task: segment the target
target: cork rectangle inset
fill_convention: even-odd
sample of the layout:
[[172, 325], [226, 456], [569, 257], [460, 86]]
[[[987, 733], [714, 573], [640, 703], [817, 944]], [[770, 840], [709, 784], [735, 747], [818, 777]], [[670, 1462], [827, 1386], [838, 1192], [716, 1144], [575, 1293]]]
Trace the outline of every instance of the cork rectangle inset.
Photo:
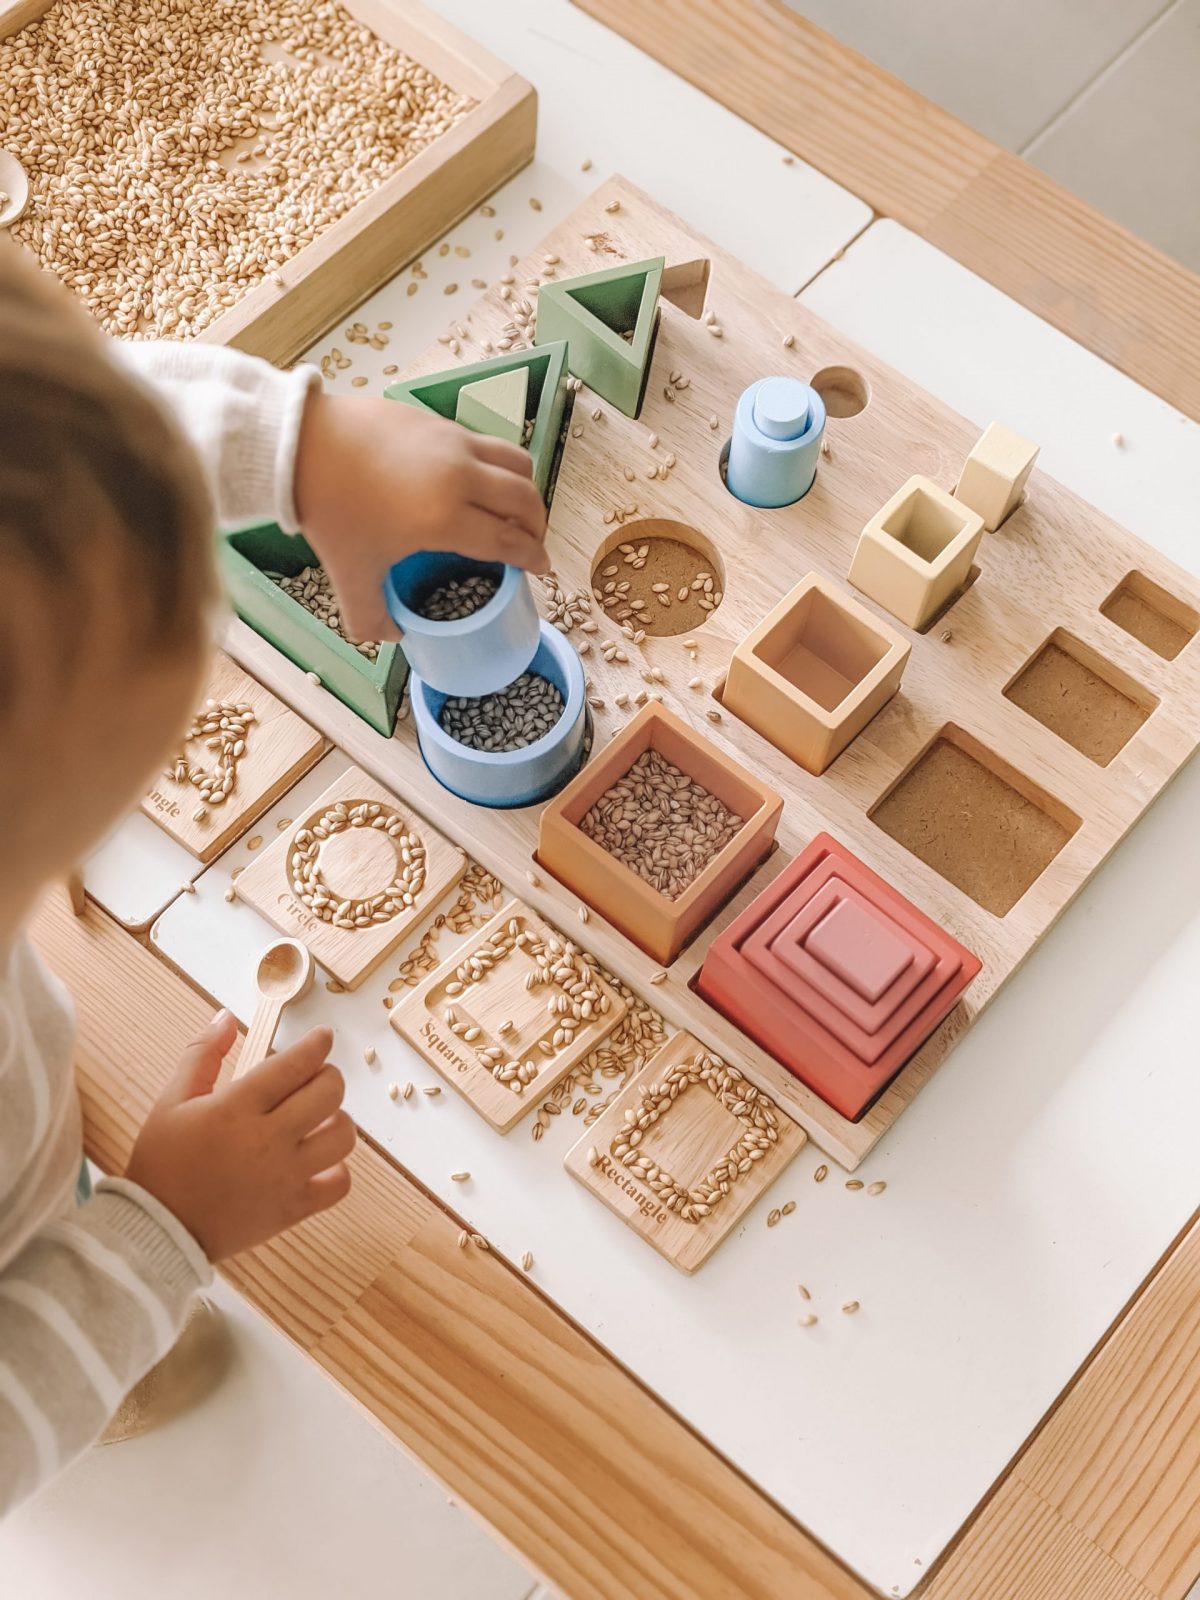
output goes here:
[[1200, 613], [1152, 581], [1142, 572], [1135, 570], [1129, 573], [1101, 605], [1100, 610], [1105, 617], [1164, 659], [1174, 660], [1200, 629]]
[[1091, 648], [1063, 630], [1057, 630], [1003, 691], [1008, 699], [1097, 764], [1106, 767], [1135, 734], [1159, 703], [1157, 697]]
[[963, 730], [947, 724], [867, 814], [875, 824], [989, 912], [1004, 917], [1036, 881], [1080, 826], [1080, 817]]

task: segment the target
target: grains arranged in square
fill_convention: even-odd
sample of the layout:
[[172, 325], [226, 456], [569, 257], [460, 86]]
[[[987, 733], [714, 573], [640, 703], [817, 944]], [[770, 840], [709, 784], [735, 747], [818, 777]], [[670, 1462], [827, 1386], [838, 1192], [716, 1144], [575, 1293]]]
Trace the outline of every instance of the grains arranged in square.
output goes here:
[[429, 975], [392, 1013], [392, 1024], [493, 1127], [505, 1132], [615, 1029], [627, 1010], [624, 999], [603, 980], [593, 959], [514, 899], [477, 932], [463, 948]]
[[325, 746], [322, 736], [221, 652], [216, 653], [205, 688], [204, 697], [174, 755], [141, 804], [142, 811], [202, 862], [208, 863], [235, 840], [320, 758]]
[[685, 1031], [674, 1035], [617, 1097], [565, 1159], [565, 1168], [678, 1268], [689, 1273], [698, 1269], [802, 1147], [807, 1136], [766, 1094]]
[[282, 932], [304, 941], [317, 961], [347, 988], [354, 989], [466, 873], [466, 855], [359, 769], [352, 768], [333, 783], [292, 829], [281, 835], [236, 879], [236, 893]]

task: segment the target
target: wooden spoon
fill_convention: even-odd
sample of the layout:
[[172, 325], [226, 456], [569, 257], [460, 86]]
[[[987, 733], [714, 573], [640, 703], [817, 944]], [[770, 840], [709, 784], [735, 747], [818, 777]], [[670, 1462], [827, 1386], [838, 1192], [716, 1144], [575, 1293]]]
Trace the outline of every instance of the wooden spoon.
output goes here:
[[23, 167], [16, 157], [5, 149], [0, 149], [0, 192], [7, 194], [8, 200], [0, 205], [0, 228], [11, 226], [21, 217], [28, 203], [30, 190], [28, 179]]
[[311, 987], [314, 975], [314, 964], [309, 950], [297, 940], [283, 939], [268, 946], [261, 956], [256, 974], [259, 1002], [241, 1050], [233, 1077], [238, 1078], [270, 1054], [283, 1009], [290, 1003], [306, 994]]

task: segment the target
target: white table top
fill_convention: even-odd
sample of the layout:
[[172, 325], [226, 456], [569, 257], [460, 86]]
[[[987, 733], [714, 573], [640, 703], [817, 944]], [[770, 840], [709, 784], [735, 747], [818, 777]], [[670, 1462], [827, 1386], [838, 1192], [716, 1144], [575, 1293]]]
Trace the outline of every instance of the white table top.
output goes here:
[[[1185, 1010], [1200, 951], [1200, 858], [1189, 846], [1200, 772], [1185, 772], [881, 1144], [859, 1176], [889, 1180], [878, 1199], [810, 1181], [820, 1154], [807, 1150], [695, 1279], [680, 1276], [563, 1173], [558, 1161], [581, 1128], [565, 1116], [534, 1146], [525, 1123], [501, 1140], [454, 1095], [391, 1103], [387, 1081], [437, 1081], [387, 1026], [381, 999], [393, 962], [354, 995], [329, 996], [322, 983], [284, 1027], [283, 1039], [319, 1017], [335, 1026], [352, 1115], [414, 1174], [512, 1260], [532, 1250], [537, 1284], [860, 1575], [887, 1594], [906, 1595], [989, 1487], [1191, 1211], [1197, 1194], [1187, 1135], [1200, 1108], [1200, 1084], [1186, 1054]], [[811, 240], [826, 233], [825, 261], [845, 242], [863, 209], [798, 166], [784, 168], [772, 146], [558, 1], [490, 8], [448, 0], [439, 6], [540, 84], [544, 162], [501, 193], [495, 219], [473, 218], [451, 238], [471, 244], [472, 261], [425, 257], [431, 278], [413, 300], [385, 288], [362, 313], [397, 324], [384, 360], [402, 363], [470, 299], [442, 297], [434, 273], [487, 277], [498, 269], [489, 229], [504, 225], [503, 253], [524, 251], [596, 180], [617, 167], [775, 280], [796, 288], [814, 273]], [[816, 311], [983, 424], [995, 414], [1043, 442], [1043, 466], [1172, 555], [1196, 565], [1186, 543], [1200, 453], [1200, 429], [902, 230], [876, 223], [803, 297]], [[248, 908], [223, 903], [229, 871], [249, 858], [238, 844], [155, 924], [154, 940], [178, 965], [245, 1017], [255, 955], [271, 932]], [[267, 835], [338, 769], [334, 754], [258, 827]], [[801, 1330], [797, 1282], [807, 1283], [821, 1322]], [[765, 1212], [791, 1196], [797, 1213], [768, 1233]], [[853, 1319], [836, 1310], [849, 1297], [863, 1304]], [[362, 1062], [366, 1042], [379, 1050], [374, 1070]]]

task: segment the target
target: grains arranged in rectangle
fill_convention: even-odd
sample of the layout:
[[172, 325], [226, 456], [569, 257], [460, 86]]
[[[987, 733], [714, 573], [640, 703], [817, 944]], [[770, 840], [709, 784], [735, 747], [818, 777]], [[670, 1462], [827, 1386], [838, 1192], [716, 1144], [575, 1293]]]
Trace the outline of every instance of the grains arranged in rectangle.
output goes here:
[[805, 1135], [764, 1092], [686, 1032], [676, 1033], [614, 1100], [564, 1160], [565, 1168], [677, 1267], [690, 1274], [703, 1263], [807, 1141]]

